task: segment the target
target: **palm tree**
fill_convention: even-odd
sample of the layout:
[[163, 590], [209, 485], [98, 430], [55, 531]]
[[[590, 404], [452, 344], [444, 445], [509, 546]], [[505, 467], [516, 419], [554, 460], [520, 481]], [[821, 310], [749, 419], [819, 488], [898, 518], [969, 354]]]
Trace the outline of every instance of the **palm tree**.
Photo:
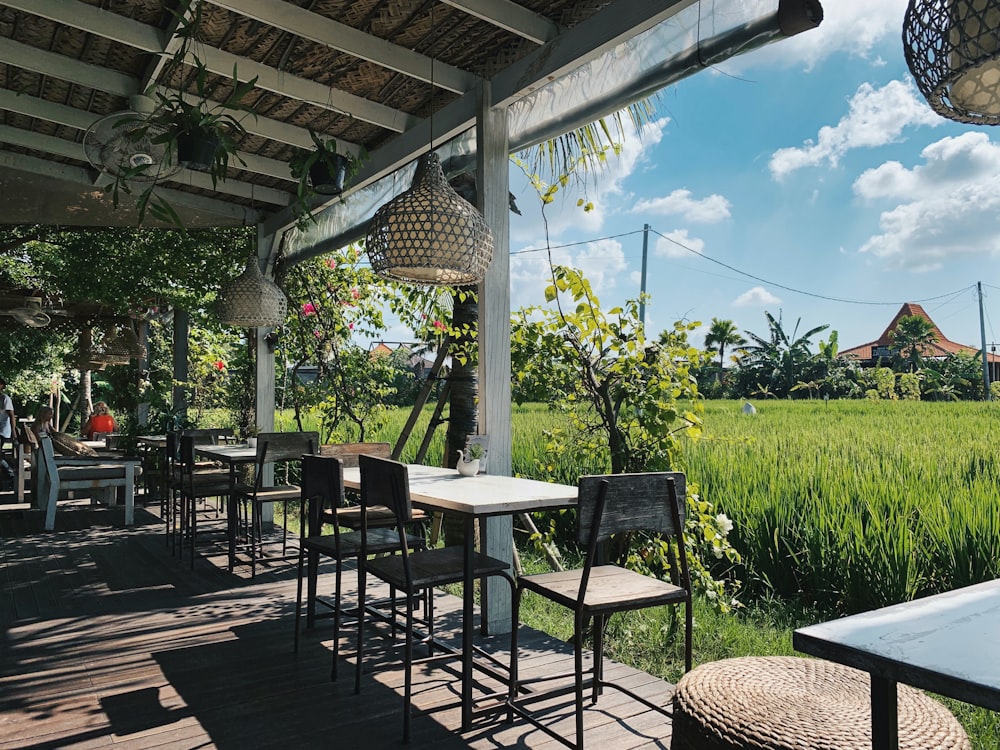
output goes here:
[[767, 338], [745, 331], [753, 343], [745, 348], [747, 355], [746, 367], [757, 371], [759, 384], [771, 386], [777, 396], [787, 396], [800, 378], [803, 369], [812, 357], [809, 348], [813, 336], [827, 329], [829, 324], [818, 326], [799, 336], [798, 329], [801, 319], [797, 321], [790, 337], [785, 331], [781, 318], [776, 319], [768, 312], [764, 312], [769, 326], [769, 333]]
[[896, 326], [889, 334], [900, 353], [901, 359], [909, 364], [909, 371], [913, 372], [921, 368], [922, 364], [921, 355], [934, 343], [938, 341], [933, 325], [927, 318], [917, 315], [900, 317]]
[[725, 319], [720, 319], [713, 317], [711, 323], [709, 331], [705, 338], [705, 344], [706, 348], [718, 351], [719, 359], [719, 368], [718, 379], [721, 383], [724, 364], [725, 351], [727, 347], [738, 347], [747, 343], [745, 338], [739, 334], [733, 321]]

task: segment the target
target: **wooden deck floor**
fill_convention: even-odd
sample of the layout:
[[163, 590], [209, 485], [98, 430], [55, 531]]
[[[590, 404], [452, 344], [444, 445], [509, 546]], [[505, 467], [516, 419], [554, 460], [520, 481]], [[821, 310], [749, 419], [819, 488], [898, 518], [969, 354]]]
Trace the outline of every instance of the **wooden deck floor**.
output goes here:
[[[59, 509], [56, 533], [41, 532], [41, 513], [22, 509], [0, 511], [0, 748], [226, 748], [387, 748], [401, 745], [402, 669], [389, 667], [365, 675], [362, 694], [353, 694], [353, 629], [343, 634], [339, 682], [330, 682], [332, 623], [325, 619], [303, 637], [299, 654], [293, 654], [294, 564], [270, 565], [251, 583], [248, 570], [226, 573], [223, 555], [200, 557], [194, 571], [167, 551], [160, 523], [153, 513], [136, 507], [136, 527], [124, 530], [122, 509]], [[440, 748], [556, 748], [562, 746], [523, 722], [484, 718], [462, 735], [458, 709], [449, 707], [458, 697], [457, 664], [418, 670], [415, 702], [426, 712], [414, 717], [411, 746]], [[669, 721], [612, 691], [587, 711], [587, 746], [604, 750], [670, 747]], [[522, 669], [527, 675], [571, 668], [571, 649], [543, 634], [522, 629]], [[663, 704], [670, 700], [670, 684], [615, 663], [605, 669]], [[460, 612], [460, 600], [443, 594], [436, 601], [442, 633], [454, 635]], [[572, 705], [563, 697], [543, 706], [563, 735], [572, 735]], [[487, 638], [486, 647], [507, 660], [508, 637]]]

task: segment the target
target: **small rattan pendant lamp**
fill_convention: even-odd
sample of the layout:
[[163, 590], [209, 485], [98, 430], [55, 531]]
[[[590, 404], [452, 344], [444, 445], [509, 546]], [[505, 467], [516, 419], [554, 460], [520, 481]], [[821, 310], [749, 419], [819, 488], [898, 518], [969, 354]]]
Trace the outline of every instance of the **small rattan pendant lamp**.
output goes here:
[[481, 214], [449, 185], [444, 176], [437, 155], [430, 153], [421, 157], [411, 188], [380, 208], [375, 214], [367, 236], [366, 247], [374, 272], [387, 279], [436, 286], [461, 286], [481, 282], [492, 259], [494, 243], [490, 230]]
[[906, 62], [921, 92], [935, 111], [946, 118], [970, 124], [1000, 125], [1000, 0], [909, 0], [903, 23], [903, 43]]
[[217, 300], [217, 313], [220, 321], [228, 325], [240, 327], [261, 327], [278, 326], [285, 322], [287, 311], [287, 299], [283, 291], [274, 283], [262, 275], [256, 256], [251, 256], [245, 270], [236, 278], [221, 288]]

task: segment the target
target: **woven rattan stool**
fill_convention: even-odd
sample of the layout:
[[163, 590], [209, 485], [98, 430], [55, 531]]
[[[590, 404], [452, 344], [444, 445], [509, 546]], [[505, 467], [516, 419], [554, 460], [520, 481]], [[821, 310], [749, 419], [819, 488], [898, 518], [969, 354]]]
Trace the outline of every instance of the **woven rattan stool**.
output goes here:
[[[677, 685], [673, 698], [672, 750], [871, 750], [870, 680], [867, 673], [823, 660], [792, 657], [745, 657], [707, 663], [685, 674]], [[971, 750], [970, 740], [957, 720], [941, 703], [908, 686], [898, 685], [899, 750]]]

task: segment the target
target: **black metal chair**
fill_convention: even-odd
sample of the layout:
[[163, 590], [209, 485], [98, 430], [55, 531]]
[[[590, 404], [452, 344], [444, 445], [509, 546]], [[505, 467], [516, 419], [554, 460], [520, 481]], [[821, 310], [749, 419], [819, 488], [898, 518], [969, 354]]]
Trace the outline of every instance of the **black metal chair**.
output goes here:
[[[685, 605], [685, 672], [692, 668], [692, 611], [690, 582], [683, 536], [685, 509], [685, 474], [664, 472], [581, 477], [579, 481], [577, 539], [587, 552], [583, 569], [524, 576], [519, 578], [512, 609], [511, 671], [508, 704], [510, 718], [517, 714], [565, 745], [578, 750], [584, 748], [583, 705], [585, 671], [583, 667], [583, 643], [586, 624], [592, 619], [594, 644], [593, 665], [589, 670], [591, 682], [591, 700], [595, 704], [605, 687], [616, 689], [657, 712], [670, 715], [669, 707], [659, 706], [622, 685], [605, 680], [603, 674], [603, 643], [607, 620], [612, 614], [663, 605]], [[548, 675], [530, 681], [518, 682], [517, 634], [520, 604], [523, 591], [532, 591], [573, 611], [575, 664], [574, 677], [576, 732], [575, 744], [530, 713], [520, 699], [521, 686], [557, 679], [565, 679], [569, 674]], [[676, 581], [669, 582], [611, 564], [600, 564], [601, 546], [616, 534], [637, 536], [636, 531], [668, 536], [672, 552], [671, 571]], [[538, 700], [541, 693], [533, 692], [529, 699]]]
[[[263, 540], [262, 511], [265, 504], [282, 503], [286, 519], [289, 503], [298, 501], [301, 496], [301, 487], [294, 484], [281, 484], [263, 485], [266, 464], [286, 464], [290, 462], [300, 462], [304, 455], [315, 453], [319, 443], [319, 435], [315, 432], [292, 432], [288, 433], [260, 433], [258, 437], [254, 479], [253, 484], [239, 484], [235, 490], [237, 498], [242, 500], [245, 509], [244, 514], [249, 520], [247, 539], [251, 557], [251, 577], [255, 578], [258, 557], [263, 554]], [[288, 559], [287, 524], [283, 529], [281, 559]]]
[[[362, 442], [358, 443], [324, 444], [320, 448], [320, 454], [326, 456], [335, 456], [341, 460], [344, 468], [358, 468], [360, 455], [366, 455], [387, 459], [391, 457], [391, 445], [385, 442]], [[360, 504], [356, 502], [346, 502], [336, 512], [339, 526], [360, 532], [361, 527]], [[368, 507], [366, 514], [369, 529], [380, 527], [395, 527], [395, 516], [385, 505], [374, 505]], [[411, 531], [416, 534], [420, 531], [418, 527], [427, 525], [430, 520], [429, 515], [422, 510], [415, 508], [412, 516]], [[349, 496], [346, 492], [345, 497], [348, 501], [357, 499], [357, 494], [352, 491]], [[323, 522], [332, 523], [332, 517], [327, 517]]]
[[[404, 704], [403, 741], [408, 743], [411, 723], [412, 669], [414, 664], [457, 657], [452, 649], [435, 656], [433, 594], [434, 587], [464, 582], [464, 548], [460, 546], [411, 551], [405, 539], [404, 528], [413, 520], [409, 490], [407, 467], [400, 462], [363, 455], [359, 459], [361, 479], [361, 547], [358, 566], [359, 599], [355, 691], [360, 692], [364, 657], [364, 628], [366, 616], [366, 578], [369, 573], [405, 595], [404, 614]], [[385, 505], [393, 514], [400, 553], [369, 559], [376, 530], [368, 528], [366, 509], [374, 505]], [[510, 583], [513, 592], [514, 584], [507, 562], [476, 552], [473, 557], [473, 581], [490, 576], [502, 576]], [[424, 597], [426, 635], [419, 639], [428, 646], [428, 657], [417, 660], [413, 659], [413, 643], [417, 637], [413, 612], [420, 597]]]
[[230, 482], [228, 470], [207, 466], [195, 460], [195, 445], [210, 441], [211, 437], [181, 433], [179, 441], [180, 447], [178, 460], [175, 465], [175, 470], [178, 474], [178, 486], [180, 529], [179, 539], [182, 553], [185, 540], [190, 546], [190, 567], [194, 569], [198, 529], [199, 502], [211, 498], [225, 498], [230, 493]]
[[[315, 624], [317, 603], [329, 608], [334, 621], [333, 652], [331, 678], [336, 681], [338, 674], [340, 628], [343, 616], [350, 613], [342, 605], [342, 579], [343, 561], [359, 557], [362, 545], [361, 531], [342, 531], [337, 519], [338, 510], [343, 507], [344, 493], [342, 472], [344, 463], [337, 457], [305, 455], [302, 464], [302, 512], [296, 608], [294, 651], [298, 652], [301, 624], [303, 573], [307, 570], [306, 628], [311, 629]], [[369, 554], [386, 554], [400, 551], [399, 535], [392, 528], [370, 529], [367, 549]], [[321, 555], [335, 560], [335, 576], [334, 599], [331, 603], [318, 595], [318, 570]], [[407, 535], [407, 544], [416, 549], [425, 548], [425, 538]], [[332, 533], [322, 534], [325, 524], [332, 526]]]

